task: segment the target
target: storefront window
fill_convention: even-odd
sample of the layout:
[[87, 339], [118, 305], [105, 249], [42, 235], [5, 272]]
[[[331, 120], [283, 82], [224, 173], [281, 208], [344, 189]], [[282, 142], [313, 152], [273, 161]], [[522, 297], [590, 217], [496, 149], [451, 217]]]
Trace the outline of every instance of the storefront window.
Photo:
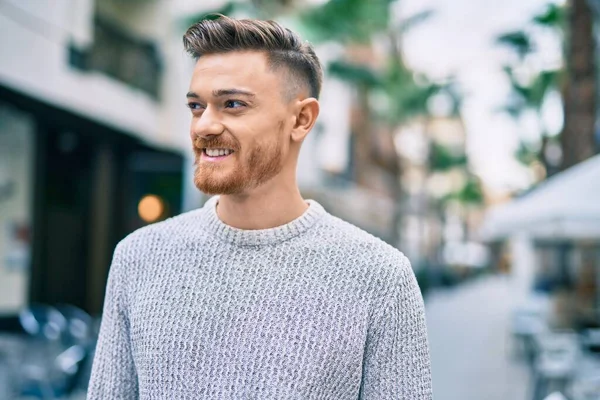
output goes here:
[[0, 313], [11, 313], [17, 311], [27, 303], [31, 258], [33, 178], [34, 125], [32, 117], [6, 104], [0, 103]]

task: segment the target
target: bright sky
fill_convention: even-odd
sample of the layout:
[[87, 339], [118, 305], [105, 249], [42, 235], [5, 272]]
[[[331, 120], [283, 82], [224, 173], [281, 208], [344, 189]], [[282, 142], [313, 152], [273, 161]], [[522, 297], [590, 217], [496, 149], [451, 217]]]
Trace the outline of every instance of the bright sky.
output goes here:
[[[432, 9], [436, 12], [433, 17], [408, 33], [406, 37], [405, 50], [408, 63], [414, 68], [435, 77], [442, 77], [452, 74], [456, 75], [461, 85], [468, 94], [463, 111], [467, 130], [467, 150], [475, 170], [492, 190], [503, 191], [525, 187], [531, 178], [528, 172], [516, 162], [512, 156], [518, 144], [519, 130], [509, 116], [495, 111], [506, 99], [509, 89], [508, 82], [500, 68], [508, 53], [494, 45], [494, 40], [499, 34], [522, 27], [536, 13], [543, 9], [548, 0], [451, 0], [401, 0], [401, 15], [407, 16], [426, 9]], [[547, 52], [550, 58], [555, 58], [561, 53], [556, 43], [550, 43]], [[551, 114], [561, 113], [558, 109], [550, 110]]]

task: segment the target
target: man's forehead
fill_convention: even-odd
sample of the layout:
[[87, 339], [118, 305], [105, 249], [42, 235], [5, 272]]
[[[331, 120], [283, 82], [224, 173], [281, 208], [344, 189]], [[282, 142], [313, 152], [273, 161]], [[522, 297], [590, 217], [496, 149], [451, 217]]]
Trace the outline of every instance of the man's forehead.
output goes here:
[[265, 85], [273, 85], [278, 77], [276, 73], [269, 68], [268, 61], [265, 54], [258, 52], [231, 52], [222, 54], [213, 54], [200, 57], [196, 63], [193, 74], [191, 83], [191, 87], [200, 86], [204, 88], [212, 90], [224, 87], [246, 87], [258, 89]]

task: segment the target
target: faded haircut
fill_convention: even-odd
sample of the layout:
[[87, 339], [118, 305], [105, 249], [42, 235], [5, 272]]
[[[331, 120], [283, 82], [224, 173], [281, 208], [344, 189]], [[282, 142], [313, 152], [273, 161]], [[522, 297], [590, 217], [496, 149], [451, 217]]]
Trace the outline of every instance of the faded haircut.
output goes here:
[[274, 21], [267, 21], [251, 19], [235, 19], [220, 15], [214, 20], [202, 20], [189, 27], [183, 37], [183, 42], [185, 49], [195, 60], [205, 55], [241, 51], [262, 51], [266, 53], [271, 70], [276, 71], [286, 68], [287, 77], [292, 79], [285, 79], [287, 87], [286, 96], [291, 100], [303, 87], [308, 89], [310, 97], [318, 98], [321, 90], [323, 72], [321, 65], [312, 45], [306, 41], [302, 41], [299, 35], [286, 28]]

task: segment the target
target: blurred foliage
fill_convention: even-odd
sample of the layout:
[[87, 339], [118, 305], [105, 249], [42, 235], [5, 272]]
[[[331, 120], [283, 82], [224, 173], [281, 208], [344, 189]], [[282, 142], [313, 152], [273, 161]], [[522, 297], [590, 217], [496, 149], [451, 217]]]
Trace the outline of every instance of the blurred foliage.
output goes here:
[[[564, 30], [566, 18], [565, 7], [554, 3], [548, 5], [540, 14], [534, 16], [523, 29], [502, 34], [497, 39], [497, 43], [510, 49], [518, 56], [519, 62], [504, 66], [504, 71], [509, 79], [512, 91], [506, 105], [501, 110], [511, 116], [518, 123], [524, 115], [531, 112], [537, 117], [541, 128], [540, 139], [542, 145], [534, 146], [522, 142], [515, 154], [515, 158], [524, 165], [529, 166], [536, 162], [542, 162], [548, 171], [554, 168], [546, 158], [545, 151], [549, 133], [545, 131], [542, 113], [545, 102], [551, 93], [560, 93], [561, 82], [565, 73], [564, 69], [544, 70], [534, 70], [531, 66], [529, 59], [536, 56], [535, 35], [537, 29], [549, 29], [564, 38]], [[516, 72], [526, 70], [530, 76], [524, 83]]]
[[389, 7], [394, 0], [331, 0], [322, 5], [308, 9], [300, 14], [299, 18], [311, 40], [320, 41], [336, 41], [344, 44], [351, 43], [369, 43], [373, 35], [381, 32], [389, 26], [390, 19]]
[[443, 94], [447, 96], [451, 102], [450, 117], [460, 118], [464, 98], [464, 94], [458, 85], [457, 86], [456, 79], [452, 76], [447, 79], [447, 81], [439, 85], [439, 89], [438, 93]]
[[482, 186], [479, 178], [473, 175], [470, 175], [465, 186], [463, 188], [458, 194], [457, 198], [461, 203], [466, 204], [482, 204], [484, 200], [484, 196], [482, 190]]
[[226, 3], [221, 7], [210, 11], [199, 14], [193, 15], [182, 19], [181, 24], [185, 29], [197, 22], [204, 20], [213, 20], [217, 19], [221, 15], [225, 15], [229, 16], [233, 15], [238, 12], [244, 12], [247, 8], [250, 12], [253, 8], [245, 3], [235, 1], [231, 1]]
[[[372, 115], [379, 118], [391, 126], [396, 126], [415, 116], [424, 116], [429, 114], [427, 104], [432, 95], [440, 91], [440, 86], [430, 82], [423, 76], [419, 83], [415, 78], [415, 73], [406, 67], [400, 47], [401, 35], [409, 29], [426, 20], [432, 15], [432, 11], [425, 11], [402, 21], [397, 28], [389, 27], [388, 13], [380, 15], [375, 19], [382, 25], [374, 24], [362, 33], [354, 32], [344, 38], [343, 42], [359, 44], [368, 38], [372, 40], [373, 35], [379, 35], [383, 39], [387, 38], [391, 48], [387, 61], [383, 63], [382, 68], [375, 69], [367, 65], [355, 63], [344, 60], [336, 60], [331, 63], [328, 70], [333, 75], [343, 80], [360, 86], [365, 90], [384, 97], [388, 106], [383, 109], [377, 107], [372, 110]], [[339, 0], [327, 2], [324, 8], [331, 5], [336, 7], [341, 3], [354, 3], [358, 0], [344, 1]], [[318, 16], [319, 24], [323, 22], [321, 18], [326, 14], [313, 10], [311, 15]], [[380, 7], [389, 7], [390, 0], [380, 1]], [[330, 35], [319, 38], [321, 40], [330, 39]], [[328, 28], [320, 30], [326, 34]], [[370, 36], [362, 37], [369, 32]], [[334, 19], [343, 17], [337, 15]], [[352, 18], [360, 17], [358, 14]], [[343, 24], [349, 21], [339, 22]]]
[[530, 165], [537, 161], [539, 156], [539, 149], [533, 148], [529, 145], [521, 141], [518, 148], [515, 153], [516, 159], [524, 165]]
[[254, 15], [258, 18], [264, 19], [268, 19], [273, 18], [278, 15], [295, 10], [301, 2], [301, 0], [250, 0], [249, 3], [254, 9]]
[[343, 60], [334, 60], [328, 66], [328, 72], [333, 76], [345, 81], [360, 85], [364, 85], [372, 88], [379, 87], [383, 87], [383, 81], [381, 76], [375, 71], [367, 66], [353, 63], [350, 63]]
[[501, 35], [497, 38], [497, 42], [510, 48], [516, 52], [521, 58], [524, 58], [533, 51], [533, 46], [529, 36], [526, 32], [522, 31], [516, 31], [512, 32], [509, 32]]
[[372, 114], [391, 126], [396, 126], [416, 116], [429, 116], [428, 102], [432, 96], [442, 90], [442, 86], [428, 81], [424, 78], [420, 79], [425, 83], [420, 84], [415, 81], [414, 74], [401, 63], [392, 62], [386, 70], [378, 71], [365, 65], [347, 62], [342, 60], [337, 60], [329, 64], [328, 72], [333, 76], [366, 89], [367, 91], [384, 97], [388, 106], [384, 107], [379, 106], [372, 110]]
[[533, 20], [538, 26], [542, 26], [560, 29], [564, 29], [566, 20], [566, 11], [565, 7], [555, 3], [547, 4], [545, 11], [540, 14], [535, 16]]
[[484, 203], [484, 196], [481, 187], [481, 183], [479, 178], [472, 174], [469, 174], [467, 181], [461, 190], [450, 194], [442, 199], [442, 203], [446, 203], [454, 201], [458, 202], [464, 205], [478, 205]]
[[396, 28], [398, 32], [402, 34], [412, 29], [422, 23], [427, 21], [435, 15], [433, 10], [424, 10], [413, 15], [401, 21], [400, 25]]
[[398, 125], [415, 116], [429, 116], [428, 102], [432, 96], [440, 91], [440, 85], [430, 82], [424, 77], [421, 78], [422, 83], [418, 83], [415, 79], [413, 72], [406, 68], [405, 64], [396, 60], [392, 60], [385, 74], [385, 84], [384, 88], [391, 101], [391, 106], [386, 117], [391, 124]]
[[456, 167], [467, 167], [467, 158], [464, 154], [456, 155], [448, 148], [438, 143], [434, 142], [430, 145], [429, 160], [429, 165], [431, 170], [436, 171], [447, 171]]
[[[524, 29], [509, 32], [499, 35], [496, 40], [498, 44], [508, 47], [514, 51], [523, 59], [533, 53], [536, 49], [532, 35], [531, 29]], [[549, 28], [560, 32], [564, 31], [566, 16], [565, 7], [554, 3], [549, 3], [546, 7], [540, 14], [534, 16], [531, 20], [528, 27]]]
[[560, 79], [561, 71], [555, 70], [547, 70], [539, 72], [528, 84], [521, 84], [515, 76], [514, 67], [509, 66], [505, 66], [504, 70], [510, 81], [512, 89], [519, 99], [516, 100], [522, 102], [521, 107], [531, 107], [537, 111], [540, 111], [545, 99], [549, 92], [553, 90], [557, 90], [557, 86]]

